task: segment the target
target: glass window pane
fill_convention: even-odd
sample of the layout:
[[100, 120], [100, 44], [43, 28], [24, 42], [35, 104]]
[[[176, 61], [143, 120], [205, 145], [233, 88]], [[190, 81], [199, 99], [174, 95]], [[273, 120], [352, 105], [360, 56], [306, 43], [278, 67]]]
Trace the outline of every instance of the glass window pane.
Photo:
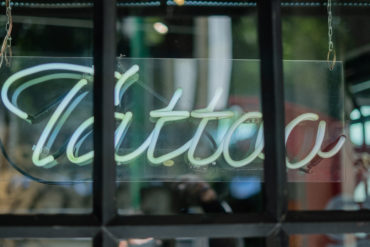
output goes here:
[[[165, 15], [155, 6], [143, 4], [135, 13], [133, 7], [124, 6], [118, 7], [117, 30], [117, 41], [118, 69], [115, 100], [117, 105], [116, 112], [129, 122], [129, 128], [122, 127], [122, 132], [116, 132], [116, 155], [118, 179], [118, 203], [121, 214], [156, 214], [245, 212], [258, 211], [262, 209], [261, 183], [263, 178], [263, 160], [257, 155], [262, 149], [262, 139], [259, 72], [256, 7], [240, 1], [240, 6], [235, 3], [234, 10], [217, 16], [210, 16], [219, 4], [201, 1], [167, 1], [166, 11], [179, 11], [183, 14]], [[195, 6], [208, 10], [206, 16], [197, 15], [190, 10]], [[153, 10], [154, 16], [144, 17], [136, 14], [149, 9]], [[224, 3], [226, 8], [232, 3]], [[117, 130], [120, 125], [120, 119], [117, 123]], [[248, 115], [244, 115], [248, 112], [255, 112]]]
[[[370, 34], [364, 30], [369, 30], [369, 18], [366, 6], [359, 3], [344, 3], [325, 1], [313, 4], [301, 2], [288, 1], [282, 5], [282, 26], [285, 92], [287, 124], [300, 114], [309, 114], [297, 121], [287, 140], [288, 169], [289, 185], [289, 207], [293, 210], [358, 210], [367, 207], [368, 158], [370, 153], [369, 145], [366, 143], [368, 131], [366, 127], [370, 94], [368, 83], [370, 76], [368, 68], [370, 52], [367, 48], [370, 43]], [[302, 160], [306, 157], [306, 162], [299, 163], [294, 170], [291, 164]], [[291, 77], [289, 70], [294, 70], [296, 77]], [[300, 68], [295, 67], [303, 60]], [[331, 66], [335, 57], [335, 65]]]
[[0, 213], [87, 213], [91, 211], [91, 165], [73, 162], [73, 157], [89, 151], [92, 147], [92, 140], [90, 127], [84, 132], [83, 140], [78, 138], [76, 147], [69, 148], [74, 136], [83, 122], [92, 116], [92, 39], [92, 5], [87, 3], [60, 4], [53, 2], [40, 4], [11, 1], [13, 5], [12, 12], [11, 52], [7, 54], [0, 69], [0, 86], [1, 90], [0, 113]]

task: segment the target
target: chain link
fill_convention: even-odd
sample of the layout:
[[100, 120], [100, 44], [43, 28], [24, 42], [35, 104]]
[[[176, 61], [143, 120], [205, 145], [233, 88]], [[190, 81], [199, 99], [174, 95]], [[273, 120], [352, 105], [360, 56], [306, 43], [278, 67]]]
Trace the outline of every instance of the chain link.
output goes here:
[[8, 66], [10, 66], [10, 58], [12, 55], [12, 50], [11, 35], [13, 24], [12, 20], [11, 5], [11, 0], [6, 0], [6, 10], [7, 22], [5, 28], [6, 33], [1, 47], [0, 54], [0, 68], [2, 65], [5, 58], [6, 64]]
[[328, 20], [328, 30], [329, 44], [329, 50], [330, 52], [332, 47], [330, 47], [330, 46], [332, 43], [333, 28], [332, 27], [332, 12], [331, 8], [332, 4], [331, 5], [331, 0], [328, 0], [327, 6]]
[[335, 65], [336, 59], [336, 54], [334, 49], [334, 45], [332, 40], [333, 36], [333, 29], [332, 24], [333, 20], [332, 11], [332, 0], [328, 0], [327, 3], [328, 22], [328, 41], [329, 39], [328, 45], [328, 49], [327, 60], [329, 67], [330, 70], [333, 70]]

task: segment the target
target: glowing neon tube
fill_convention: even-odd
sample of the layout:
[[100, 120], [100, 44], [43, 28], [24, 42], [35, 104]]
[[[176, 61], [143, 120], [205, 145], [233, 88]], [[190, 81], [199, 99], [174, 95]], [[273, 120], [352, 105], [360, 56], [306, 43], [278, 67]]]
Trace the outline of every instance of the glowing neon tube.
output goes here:
[[66, 154], [69, 161], [75, 164], [80, 165], [85, 164], [93, 159], [94, 155], [94, 151], [90, 151], [86, 154], [80, 155], [78, 157], [74, 155], [75, 146], [78, 140], [82, 134], [88, 127], [92, 126], [94, 121], [94, 117], [90, 117], [81, 124], [76, 130], [73, 134], [69, 141], [67, 145]]
[[41, 167], [47, 165], [51, 165], [50, 163], [56, 164], [56, 160], [55, 162], [53, 155], [49, 155], [43, 158], [40, 158], [41, 154], [43, 150], [43, 147], [49, 135], [60, 116], [69, 103], [78, 92], [81, 89], [88, 83], [86, 79], [82, 79], [71, 89], [62, 101], [53, 114], [48, 122], [41, 135], [37, 143], [32, 156], [32, 160], [35, 165]]
[[[121, 89], [125, 83], [131, 76], [135, 75], [139, 71], [139, 67], [138, 65], [134, 65], [121, 76], [117, 82], [115, 86], [114, 97], [114, 102], [115, 106], [118, 106], [120, 103], [120, 93]], [[129, 85], [125, 88], [127, 89], [130, 85]]]
[[[166, 108], [150, 111], [150, 117], [157, 119], [154, 127], [151, 133], [139, 147], [130, 153], [122, 155], [117, 153], [134, 116], [131, 112], [121, 113], [115, 112], [115, 118], [120, 122], [115, 132], [114, 146], [116, 150], [115, 159], [118, 164], [124, 164], [137, 158], [147, 150], [147, 159], [153, 164], [157, 165], [180, 156], [188, 150], [187, 157], [191, 164], [195, 166], [205, 166], [217, 160], [223, 154], [226, 161], [231, 167], [242, 167], [249, 164], [258, 157], [264, 158], [262, 151], [264, 146], [263, 129], [263, 123], [260, 125], [255, 143], [253, 152], [241, 160], [237, 161], [231, 158], [229, 150], [232, 136], [241, 124], [250, 119], [261, 119], [263, 115], [259, 112], [250, 112], [246, 113], [236, 120], [225, 133], [213, 154], [205, 158], [195, 157], [195, 153], [201, 137], [209, 121], [233, 117], [234, 113], [230, 111], [214, 111], [217, 102], [222, 94], [222, 89], [217, 89], [215, 95], [206, 108], [190, 111], [179, 111], [173, 110], [182, 95], [182, 89], [177, 89]], [[79, 80], [61, 101], [47, 123], [34, 149], [32, 160], [36, 166], [48, 168], [58, 164], [53, 155], [42, 153], [50, 149], [64, 123], [88, 92], [77, 95], [81, 89], [87, 85], [86, 74], [90, 76], [94, 73], [92, 68], [83, 66], [59, 63], [53, 63], [35, 66], [18, 72], [8, 78], [2, 88], [1, 97], [7, 109], [22, 119], [29, 121], [31, 116], [18, 108], [18, 99], [23, 91], [38, 84], [57, 79], [75, 79]], [[154, 156], [158, 138], [165, 123], [191, 118], [201, 119], [193, 137], [180, 147], [168, 153], [158, 157]], [[93, 125], [94, 118], [90, 117], [77, 127], [67, 145], [66, 155], [71, 162], [80, 165], [86, 165], [94, 158], [94, 150], [79, 156], [79, 150], [87, 137], [91, 132], [83, 135], [89, 127]], [[308, 164], [317, 155], [323, 158], [329, 158], [338, 153], [344, 144], [346, 138], [341, 136], [335, 146], [330, 150], [325, 152], [321, 150], [325, 134], [326, 122], [320, 120], [314, 146], [306, 157], [292, 164], [286, 157], [287, 169], [298, 169]], [[138, 80], [139, 67], [135, 64], [123, 74], [115, 71], [115, 77], [118, 81], [115, 86], [114, 97], [114, 106], [119, 106], [122, 98], [128, 88]], [[64, 70], [82, 73], [56, 73], [40, 77], [27, 81], [15, 89], [10, 101], [8, 97], [8, 91], [15, 82], [23, 77], [49, 70]], [[312, 113], [305, 113], [292, 120], [286, 127], [285, 144], [294, 128], [304, 121], [319, 121], [319, 115]]]
[[234, 114], [232, 111], [213, 112], [216, 105], [219, 99], [222, 94], [222, 89], [218, 89], [215, 95], [207, 107], [203, 109], [196, 110], [191, 112], [191, 116], [195, 118], [200, 118], [202, 119], [200, 123], [192, 140], [188, 153], [188, 161], [195, 166], [202, 166], [207, 165], [217, 160], [222, 153], [223, 149], [224, 141], [226, 134], [223, 137], [219, 145], [216, 150], [212, 155], [208, 157], [203, 159], [197, 158], [194, 155], [199, 142], [202, 135], [207, 125], [210, 120], [226, 118], [232, 118]]
[[[299, 161], [295, 163], [291, 163], [287, 157], [286, 159], [286, 166], [291, 169], [298, 169], [308, 164], [317, 154], [320, 149], [324, 139], [326, 124], [324, 121], [320, 121], [318, 127], [317, 135], [316, 138], [314, 146], [310, 152], [306, 157]], [[307, 121], [316, 121], [320, 118], [317, 114], [311, 113], [307, 113], [299, 116], [293, 120], [286, 126], [285, 143], [287, 143], [289, 136], [292, 131], [300, 122]]]
[[330, 151], [324, 152], [320, 150], [318, 151], [318, 155], [322, 158], [330, 158], [337, 154], [340, 150], [344, 144], [347, 137], [341, 136], [336, 145]]
[[79, 80], [83, 78], [82, 77], [81, 74], [73, 73], [55, 73], [57, 74], [53, 74], [40, 77], [37, 78], [26, 82], [19, 86], [14, 92], [12, 96], [12, 101], [11, 99], [12, 104], [18, 107], [18, 103], [17, 102], [18, 98], [22, 92], [31, 87], [50, 80], [61, 79], [75, 79]]
[[89, 67], [77, 65], [61, 63], [48, 63], [50, 64], [45, 64], [32, 67], [18, 72], [9, 77], [5, 82], [2, 88], [1, 95], [2, 100], [5, 106], [10, 111], [22, 119], [28, 120], [29, 116], [27, 113], [21, 110], [10, 102], [8, 95], [9, 88], [11, 87], [14, 82], [23, 77], [31, 75], [40, 72], [51, 70], [67, 70], [89, 74], [93, 74], [93, 69]]
[[84, 92], [73, 100], [74, 101], [70, 104], [61, 117], [60, 117], [58, 122], [50, 135], [50, 136], [45, 146], [45, 148], [50, 149], [54, 142], [58, 134], [66, 121], [73, 111], [82, 100], [88, 93], [89, 92]]
[[231, 158], [229, 151], [229, 145], [233, 134], [238, 127], [238, 126], [244, 122], [249, 119], [260, 119], [262, 118], [262, 114], [258, 112], [250, 112], [245, 114], [241, 117], [231, 126], [226, 134], [224, 144], [224, 149], [223, 151], [224, 157], [227, 162], [230, 166], [237, 167], [241, 167], [249, 164], [262, 152], [264, 144], [263, 141], [261, 141], [263, 133], [263, 129], [259, 128], [257, 139], [258, 140], [257, 146], [253, 152], [245, 158], [239, 161], [236, 161]]
[[[88, 128], [93, 125], [94, 121], [94, 117], [90, 117], [81, 124], [76, 130], [73, 134], [67, 145], [67, 149], [66, 151], [67, 157], [69, 160], [71, 162], [78, 165], [84, 165], [88, 162], [93, 161], [92, 160], [94, 156], [94, 151], [90, 151], [82, 155], [80, 155], [76, 156], [74, 153], [76, 144], [81, 136], [86, 130]], [[119, 139], [119, 138], [123, 133], [132, 117], [132, 114], [133, 113], [129, 112], [125, 114], [119, 113], [115, 113], [115, 118], [121, 121], [121, 122], [116, 131], [115, 132], [115, 147], [117, 147], [117, 143]]]
[[168, 106], [162, 109], [156, 110], [150, 112], [150, 116], [154, 118], [159, 118], [156, 123], [152, 133], [152, 139], [148, 148], [147, 155], [147, 159], [153, 164], [160, 164], [164, 162], [172, 159], [184, 153], [190, 146], [191, 140], [188, 141], [183, 145], [175, 150], [163, 155], [159, 157], [154, 157], [154, 152], [159, 135], [163, 125], [167, 122], [175, 121], [185, 119], [190, 117], [190, 113], [187, 111], [173, 111], [173, 109], [180, 98], [182, 94], [182, 89], [177, 89], [174, 94]]

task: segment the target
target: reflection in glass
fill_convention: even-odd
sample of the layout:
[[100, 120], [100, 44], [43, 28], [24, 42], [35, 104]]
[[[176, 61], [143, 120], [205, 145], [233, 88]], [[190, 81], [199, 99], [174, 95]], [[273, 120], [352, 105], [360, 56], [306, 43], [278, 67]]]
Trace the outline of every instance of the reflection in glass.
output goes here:
[[[20, 93], [17, 102], [20, 108], [34, 116], [34, 123], [31, 124], [21, 119], [7, 109], [1, 101], [0, 106], [0, 137], [2, 144], [0, 158], [0, 213], [85, 213], [90, 212], [91, 202], [91, 184], [83, 181], [91, 176], [91, 168], [71, 168], [68, 173], [67, 168], [69, 164], [59, 159], [60, 165], [48, 168], [35, 167], [32, 163], [32, 154], [41, 134], [42, 129], [56, 108], [53, 104], [61, 101], [72, 84], [72, 79], [60, 80], [55, 79], [46, 83], [42, 83], [37, 86], [31, 86]], [[7, 58], [11, 64], [3, 63], [0, 69], [0, 87], [2, 87], [6, 79], [16, 72], [41, 63], [66, 62], [74, 62], [81, 65], [82, 57], [91, 57], [93, 44], [93, 3], [84, 2], [63, 4], [52, 1], [45, 3], [38, 1], [9, 1], [12, 7], [12, 20], [11, 45], [12, 57]], [[50, 137], [42, 152], [41, 157], [45, 157], [47, 152], [58, 156], [63, 149], [63, 142], [68, 138], [65, 134], [66, 129], [72, 126], [67, 124], [57, 135]], [[5, 29], [6, 22], [5, 5], [1, 5], [3, 12], [1, 27]], [[85, 108], [81, 114], [92, 112], [92, 105]], [[75, 60], [62, 59], [66, 57], [79, 57]], [[26, 77], [24, 81], [18, 81], [16, 87], [26, 82]], [[15, 99], [13, 86], [9, 92]], [[28, 77], [29, 81], [38, 76], [36, 75]], [[77, 118], [74, 111], [71, 118]], [[77, 183], [70, 183], [73, 179]], [[45, 60], [41, 57], [50, 57]], [[66, 70], [59, 73], [68, 73]], [[91, 62], [85, 65], [91, 66]], [[54, 142], [50, 149], [48, 147]]]
[[[80, 59], [13, 57], [11, 67], [2, 68], [1, 81], [1, 101], [0, 105], [2, 168], [4, 169], [1, 175], [0, 183], [3, 187], [1, 212], [24, 213], [50, 213], [63, 212], [80, 213], [88, 211], [91, 195], [91, 174], [92, 170], [90, 166], [72, 166], [65, 153], [72, 134], [81, 122], [92, 115], [91, 87], [93, 71], [91, 59]], [[84, 151], [85, 147], [79, 148], [80, 152]], [[90, 142], [87, 146], [92, 148], [90, 136]]]
[[370, 242], [365, 233], [358, 233], [354, 234], [338, 234], [316, 235], [294, 235], [290, 236], [290, 241], [289, 246], [292, 247], [354, 247], [352, 246], [362, 247], [369, 246]]
[[[195, 59], [136, 59], [120, 58], [117, 63], [123, 79], [118, 79], [116, 86], [116, 111], [124, 116], [122, 122], [125, 122], [121, 130], [117, 122], [116, 141], [116, 156], [119, 185], [118, 189], [119, 205], [124, 214], [136, 213], [143, 214], [194, 213], [229, 213], [241, 210], [244, 203], [254, 210], [260, 207], [261, 180], [263, 175], [262, 164], [263, 137], [259, 99], [259, 81], [258, 72], [259, 62], [255, 60]], [[217, 80], [201, 80], [204, 72], [207, 76], [213, 74]], [[233, 72], [224, 74], [224, 67], [233, 67]], [[241, 83], [242, 78], [250, 78], [250, 83]], [[231, 206], [233, 199], [240, 207]]]
[[[120, 181], [176, 181], [181, 175], [190, 174], [195, 174], [205, 181], [226, 181], [235, 176], [244, 176], [252, 173], [256, 176], [262, 176], [262, 159], [258, 156], [262, 153], [263, 145], [263, 134], [259, 109], [258, 80], [252, 81], [244, 85], [240, 83], [242, 77], [257, 77], [258, 71], [258, 61], [187, 59], [120, 59], [119, 64], [121, 76], [118, 75], [115, 91], [116, 116], [121, 115], [117, 122], [116, 137], [116, 158]], [[209, 80], [206, 84], [199, 80], [200, 68], [205, 66], [219, 68], [214, 70], [210, 69], [209, 73], [218, 77], [218, 71], [227, 66], [233, 66], [234, 72], [221, 80]], [[193, 96], [197, 94], [202, 95], [197, 99]], [[132, 168], [137, 171], [132, 174]], [[223, 77], [223, 71], [219, 76]]]
[[[370, 105], [369, 96], [369, 51], [368, 47], [370, 40], [369, 34], [362, 31], [369, 29], [369, 17], [364, 6], [358, 6], [356, 14], [349, 14], [351, 7], [346, 4], [333, 4], [332, 9], [332, 22], [334, 47], [336, 54], [337, 62], [333, 71], [328, 68], [324, 71], [312, 71], [308, 74], [302, 74], [302, 77], [311, 77], [320, 74], [326, 79], [321, 83], [322, 89], [319, 93], [324, 93], [328, 99], [323, 101], [323, 95], [310, 91], [310, 85], [297, 81], [292, 86], [296, 89], [294, 92], [286, 91], [286, 99], [291, 95], [306, 98], [308, 108], [324, 113], [332, 120], [342, 120], [342, 132], [347, 138], [340, 153], [329, 162], [323, 162], [310, 171], [316, 173], [315, 169], [319, 167], [328, 174], [333, 174], [335, 179], [329, 180], [304, 180], [305, 183], [289, 183], [289, 203], [290, 209], [297, 210], [356, 210], [367, 208], [368, 194], [367, 186], [369, 175], [369, 156], [370, 150], [367, 141], [369, 134], [368, 121], [368, 110]], [[328, 52], [328, 16], [326, 11], [320, 12], [318, 8], [308, 6], [296, 7], [292, 1], [282, 7], [282, 13], [283, 59], [306, 60], [325, 60]], [[340, 125], [336, 126], [327, 126], [328, 131], [336, 131]], [[343, 93], [343, 97], [333, 97], [339, 92]], [[312, 80], [311, 85], [316, 86], [316, 80]], [[289, 91], [289, 84], [284, 87]], [[324, 7], [325, 3], [317, 3]], [[305, 140], [310, 140], [308, 135]], [[302, 11], [308, 14], [302, 15]], [[289, 114], [288, 108], [285, 114]], [[336, 74], [339, 79], [335, 80]]]
[[[126, 121], [121, 131], [122, 135], [116, 135], [118, 170], [120, 206], [123, 214], [140, 213], [138, 214], [195, 213], [236, 212], [243, 209], [236, 204], [232, 205], [228, 202], [249, 199], [260, 193], [263, 176], [263, 137], [259, 98], [259, 64], [258, 60], [190, 59], [131, 59], [121, 58], [118, 66], [128, 72], [121, 72], [125, 82], [118, 80], [116, 86], [120, 91], [116, 91], [116, 110], [125, 115]], [[343, 126], [342, 104], [343, 100], [342, 88], [341, 67], [339, 62], [335, 73], [328, 75], [326, 61], [284, 61], [287, 102], [286, 140], [289, 181], [337, 181], [342, 179], [341, 174], [340, 158], [346, 138]], [[202, 73], [213, 74], [226, 67], [228, 63], [232, 69], [228, 79], [221, 80], [215, 84], [210, 80], [204, 81], [199, 78]], [[313, 105], [309, 93], [315, 93], [317, 101]], [[207, 196], [202, 195], [203, 186], [205, 191], [211, 189]], [[300, 81], [300, 88], [295, 87], [296, 81]], [[208, 207], [204, 204], [209, 202], [215, 205]], [[243, 205], [245, 210], [249, 210], [250, 206]], [[211, 64], [219, 69], [213, 71]], [[210, 201], [201, 199], [210, 196]], [[185, 67], [176, 67], [178, 63]], [[161, 121], [168, 125], [160, 125]], [[209, 69], [201, 70], [202, 66]], [[134, 101], [140, 97], [141, 101]]]
[[[118, 72], [122, 73], [134, 65], [134, 58], [147, 58], [142, 60], [135, 59], [140, 68], [139, 78], [125, 93], [119, 108], [122, 113], [131, 111], [134, 117], [118, 150], [119, 155], [127, 154], [138, 148], [152, 132], [158, 119], [150, 116], [150, 112], [167, 106], [178, 89], [181, 89], [181, 96], [177, 102], [174, 110], [191, 112], [206, 108], [216, 96], [214, 112], [233, 112], [233, 118], [209, 119], [203, 131], [199, 130], [192, 148], [184, 146], [194, 137], [202, 120], [204, 125], [206, 121], [196, 115], [176, 121], [167, 122], [161, 130], [154, 148], [148, 160], [147, 150], [142, 155], [128, 165], [118, 164], [117, 170], [118, 184], [118, 205], [122, 214], [226, 213], [262, 210], [261, 194], [262, 160], [258, 157], [245, 166], [237, 167], [230, 166], [224, 157], [222, 145], [224, 137], [229, 127], [244, 113], [250, 111], [260, 111], [259, 100], [259, 66], [257, 60], [239, 61], [232, 59], [258, 59], [257, 24], [256, 9], [253, 4], [240, 3], [244, 13], [240, 15], [199, 16], [186, 14], [146, 17], [121, 15], [118, 8], [117, 52], [120, 56]], [[237, 161], [248, 157], [253, 151], [260, 124], [247, 121], [239, 125], [230, 138], [229, 153], [231, 158]], [[186, 7], [191, 3], [187, 1], [166, 1], [170, 8], [176, 5]], [[177, 150], [182, 151], [180, 155], [161, 160], [156, 159]], [[211, 3], [193, 2], [194, 6], [206, 6]], [[220, 3], [227, 7], [230, 3]]]

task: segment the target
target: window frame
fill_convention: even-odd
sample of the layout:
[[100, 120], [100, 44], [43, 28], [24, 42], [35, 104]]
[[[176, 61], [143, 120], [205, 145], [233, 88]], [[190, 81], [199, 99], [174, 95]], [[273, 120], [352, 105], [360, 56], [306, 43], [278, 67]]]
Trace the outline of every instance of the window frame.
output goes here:
[[[265, 237], [267, 246], [288, 246], [289, 234], [342, 233], [370, 232], [370, 211], [366, 210], [352, 212], [344, 211], [288, 211], [287, 206], [288, 198], [285, 160], [284, 129], [284, 92], [282, 62], [281, 5], [280, 0], [260, 0], [257, 5], [258, 11], [258, 28], [260, 60], [262, 110], [265, 128], [265, 153], [263, 194], [264, 192], [264, 212], [258, 213], [211, 215], [137, 216], [127, 216], [119, 215], [116, 205], [116, 171], [114, 157], [114, 111], [113, 102], [115, 55], [116, 29], [116, 0], [95, 0], [94, 5], [94, 118], [94, 146], [95, 154], [93, 166], [93, 210], [91, 214], [75, 215], [58, 214], [54, 215], [0, 215], [0, 238], [93, 238], [93, 246], [113, 247], [118, 245], [118, 239], [151, 237], [160, 238], [193, 237]], [[166, 1], [162, 0], [160, 8], [166, 9]]]

